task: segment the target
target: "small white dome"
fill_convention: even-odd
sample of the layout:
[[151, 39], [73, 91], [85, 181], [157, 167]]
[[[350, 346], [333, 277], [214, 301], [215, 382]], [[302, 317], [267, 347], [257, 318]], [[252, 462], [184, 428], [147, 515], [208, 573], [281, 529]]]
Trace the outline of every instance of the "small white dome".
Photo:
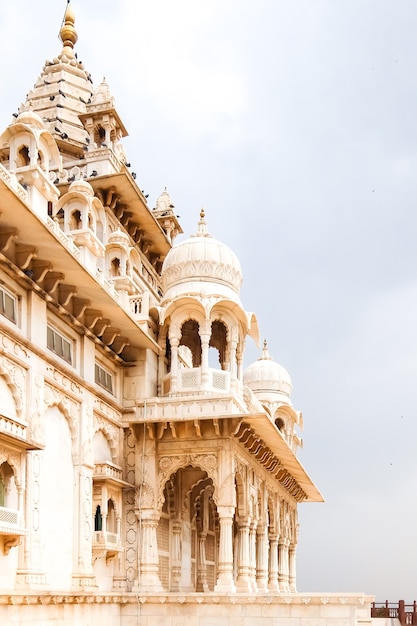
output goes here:
[[18, 116], [13, 123], [18, 124], [22, 124], [31, 125], [41, 130], [45, 129], [45, 125], [43, 121], [39, 115], [30, 108], [20, 112]]
[[79, 179], [72, 182], [69, 187], [68, 192], [76, 192], [81, 193], [89, 197], [94, 197], [94, 190], [92, 186], [86, 181], [82, 179]]
[[[286, 396], [287, 403], [292, 389], [292, 384], [290, 376], [286, 369], [271, 358], [269, 354], [266, 342], [265, 341], [262, 356], [245, 370], [243, 376], [243, 382], [261, 399], [271, 399], [278, 394]], [[270, 395], [270, 398], [265, 397]]]
[[162, 287], [164, 292], [164, 300], [171, 300], [184, 295], [203, 295], [223, 297], [238, 302], [242, 278], [240, 263], [233, 251], [224, 244], [209, 235], [204, 218], [204, 211], [201, 211], [197, 234], [171, 248], [164, 261], [161, 276]]

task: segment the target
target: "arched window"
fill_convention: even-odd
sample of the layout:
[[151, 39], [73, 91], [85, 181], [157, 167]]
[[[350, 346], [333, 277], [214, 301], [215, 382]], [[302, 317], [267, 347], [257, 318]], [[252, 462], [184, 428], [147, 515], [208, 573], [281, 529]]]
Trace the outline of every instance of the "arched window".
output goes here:
[[114, 257], [111, 261], [110, 273], [113, 277], [121, 275], [121, 271], [120, 267], [121, 265], [120, 260], [118, 257]]
[[116, 517], [114, 504], [112, 499], [109, 499], [107, 505], [108, 511], [106, 528], [108, 532], [115, 533], [116, 531]]
[[209, 352], [217, 352], [217, 354], [209, 357], [211, 367], [218, 367], [220, 365], [222, 370], [226, 369], [226, 364], [227, 330], [223, 322], [215, 319], [212, 323], [211, 331], [211, 336], [209, 345], [212, 350]]
[[201, 363], [201, 341], [199, 333], [199, 326], [198, 322], [192, 319], [188, 319], [182, 326], [181, 331], [181, 338], [179, 343], [180, 347], [182, 345], [186, 346], [190, 349], [192, 356], [192, 361], [193, 367], [200, 367]]
[[94, 520], [94, 530], [97, 531], [101, 531], [102, 529], [102, 518], [101, 509], [100, 505], [97, 505]]
[[30, 161], [29, 150], [28, 146], [24, 145], [19, 148], [18, 153], [17, 163], [18, 167], [21, 167], [30, 165]]
[[71, 213], [70, 220], [70, 230], [77, 230], [82, 228], [81, 213], [79, 210], [75, 210]]
[[284, 428], [285, 424], [284, 420], [281, 418], [279, 417], [275, 419], [275, 424], [280, 432], [282, 432]]
[[58, 222], [61, 229], [65, 228], [64, 227], [65, 216], [64, 211], [61, 207], [57, 213], [56, 212], [55, 219], [59, 221]]
[[17, 494], [14, 479], [14, 473], [12, 468], [8, 462], [3, 462], [0, 466], [0, 506], [11, 508], [17, 508]]

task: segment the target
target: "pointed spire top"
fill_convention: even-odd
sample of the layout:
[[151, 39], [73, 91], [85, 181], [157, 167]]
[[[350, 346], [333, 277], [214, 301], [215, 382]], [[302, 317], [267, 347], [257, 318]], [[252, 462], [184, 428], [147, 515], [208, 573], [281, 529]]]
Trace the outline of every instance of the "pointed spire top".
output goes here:
[[69, 0], [67, 0], [67, 5], [59, 35], [67, 54], [69, 50], [72, 51], [76, 42], [77, 42], [78, 36], [74, 26], [75, 22], [75, 15]]
[[198, 229], [196, 235], [196, 236], [203, 237], [208, 237], [210, 236], [208, 232], [206, 220], [205, 222], [205, 212], [203, 208], [202, 208], [200, 212], [200, 219], [198, 223]]
[[264, 341], [262, 354], [259, 358], [258, 360], [272, 360], [272, 359], [269, 353], [266, 338]]

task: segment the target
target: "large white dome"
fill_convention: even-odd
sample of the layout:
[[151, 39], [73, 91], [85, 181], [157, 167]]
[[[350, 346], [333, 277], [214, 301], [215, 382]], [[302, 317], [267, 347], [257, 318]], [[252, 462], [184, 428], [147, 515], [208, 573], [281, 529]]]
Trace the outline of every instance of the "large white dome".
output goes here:
[[246, 368], [243, 375], [243, 382], [261, 399], [269, 400], [277, 399], [277, 395], [285, 396], [284, 400], [289, 401], [292, 388], [292, 382], [289, 374], [286, 369], [271, 358], [269, 354], [267, 346], [265, 341], [262, 355], [259, 359]]
[[201, 211], [197, 234], [171, 248], [164, 261], [161, 276], [162, 287], [164, 294], [163, 300], [172, 300], [180, 296], [189, 295], [215, 296], [239, 302], [239, 294], [242, 281], [242, 276], [240, 263], [233, 251], [224, 244], [209, 235], [204, 217], [204, 211]]

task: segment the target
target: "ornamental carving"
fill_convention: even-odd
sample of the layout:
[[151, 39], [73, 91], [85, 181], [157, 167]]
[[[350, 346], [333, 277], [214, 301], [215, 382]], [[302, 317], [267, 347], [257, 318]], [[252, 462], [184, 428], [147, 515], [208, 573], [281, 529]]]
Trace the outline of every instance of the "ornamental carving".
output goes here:
[[101, 400], [96, 398], [94, 402], [94, 411], [102, 413], [106, 417], [116, 422], [120, 421], [121, 417], [120, 413], [115, 410], [105, 402]]
[[231, 472], [219, 487], [216, 495], [216, 490], [213, 495], [213, 498], [217, 506], [236, 506], [236, 497], [235, 480], [234, 476]]
[[158, 492], [158, 507], [162, 506], [164, 499], [163, 493], [166, 481], [172, 475], [181, 468], [191, 465], [199, 467], [201, 470], [206, 471], [208, 476], [212, 479], [214, 486], [217, 482], [217, 457], [213, 454], [184, 454], [184, 455], [172, 457], [162, 457], [159, 461]]
[[15, 483], [18, 490], [20, 490], [20, 469], [21, 459], [20, 455], [16, 453], [12, 453], [5, 448], [0, 448], [0, 465], [5, 462], [9, 464], [13, 471]]
[[176, 264], [166, 268], [162, 276], [162, 285], [165, 290], [180, 280], [202, 278], [206, 278], [213, 282], [221, 281], [232, 287], [234, 291], [239, 291], [242, 281], [242, 277], [240, 271], [236, 268], [230, 265], [220, 265], [219, 263], [205, 260], [200, 262], [193, 260], [183, 262], [180, 266]]
[[80, 404], [75, 401], [71, 398], [63, 394], [61, 390], [50, 386], [49, 384], [45, 384], [45, 392], [44, 396], [45, 402], [45, 406], [49, 408], [56, 406], [61, 410], [67, 420], [72, 438], [73, 457], [75, 456], [77, 448], [76, 446], [77, 440], [77, 427], [80, 417]]
[[44, 380], [42, 375], [36, 375], [34, 381], [34, 386], [32, 390], [32, 399], [33, 403], [32, 407], [30, 423], [31, 431], [31, 435], [34, 440], [40, 443], [44, 441], [44, 430], [42, 424], [42, 416], [44, 412]]
[[90, 402], [85, 409], [85, 413], [83, 422], [82, 443], [82, 462], [92, 465], [94, 463], [93, 446], [93, 410]]
[[52, 366], [48, 366], [46, 369], [47, 373], [53, 381], [63, 389], [77, 395], [81, 395], [81, 388], [75, 381], [68, 377], [58, 370]]
[[145, 509], [154, 508], [155, 504], [155, 493], [153, 489], [149, 483], [144, 483], [136, 488], [135, 495], [135, 508], [138, 510]]
[[94, 413], [94, 433], [101, 431], [105, 436], [108, 441], [110, 448], [113, 462], [117, 461], [118, 452], [119, 428], [104, 418]]
[[24, 405], [24, 399], [26, 396], [26, 369], [18, 365], [4, 356], [0, 356], [0, 373], [4, 378], [12, 394], [15, 403], [17, 415], [20, 417], [22, 413]]
[[1, 334], [0, 336], [1, 340], [1, 344], [4, 348], [7, 353], [12, 353], [20, 359], [27, 359], [28, 355], [27, 351], [20, 343], [16, 342], [8, 336]]

